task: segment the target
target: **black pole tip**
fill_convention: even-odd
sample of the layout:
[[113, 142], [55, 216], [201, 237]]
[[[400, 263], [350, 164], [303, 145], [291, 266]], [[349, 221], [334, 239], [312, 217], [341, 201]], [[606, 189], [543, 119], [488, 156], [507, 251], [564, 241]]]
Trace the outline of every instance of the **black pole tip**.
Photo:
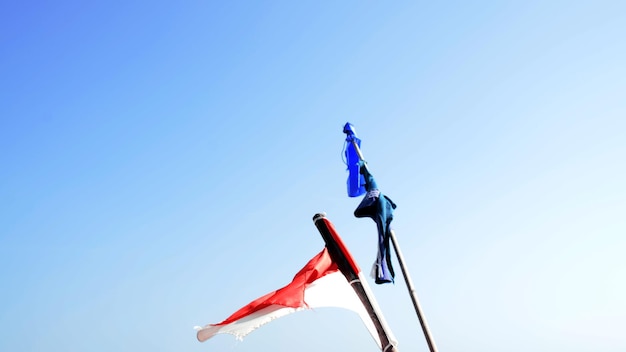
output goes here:
[[322, 212], [323, 213], [318, 213], [313, 216], [313, 221], [316, 222], [316, 221], [326, 217], [326, 213]]

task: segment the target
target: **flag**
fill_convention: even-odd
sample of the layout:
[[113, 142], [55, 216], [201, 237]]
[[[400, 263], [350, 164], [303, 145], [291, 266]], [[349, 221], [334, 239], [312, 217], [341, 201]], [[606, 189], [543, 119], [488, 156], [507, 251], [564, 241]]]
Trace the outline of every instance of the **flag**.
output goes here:
[[[396, 207], [395, 203], [389, 198], [381, 193], [373, 177], [370, 173], [360, 151], [360, 139], [357, 138], [353, 127], [350, 123], [345, 123], [343, 131], [346, 135], [346, 142], [348, 146], [346, 153], [350, 175], [348, 190], [349, 196], [354, 197], [366, 193], [364, 197], [354, 213], [355, 217], [369, 217], [373, 219], [377, 225], [378, 235], [378, 253], [372, 270], [372, 274], [377, 284], [388, 283], [393, 282], [395, 274], [393, 270], [390, 253], [390, 243], [391, 231], [390, 224], [393, 218], [393, 211]], [[358, 188], [358, 192], [351, 193], [351, 184], [354, 187], [364, 187], [362, 191]], [[353, 169], [358, 171], [359, 178], [353, 175]]]
[[[375, 326], [360, 299], [325, 247], [321, 252], [314, 257], [297, 273], [289, 284], [277, 290], [256, 299], [234, 313], [224, 321], [216, 324], [209, 324], [203, 327], [196, 327], [198, 340], [203, 342], [217, 334], [224, 333], [232, 334], [239, 340], [257, 328], [275, 319], [298, 311], [322, 307], [338, 307], [352, 310], [358, 314], [374, 339], [380, 347], [381, 343]], [[349, 260], [354, 263], [354, 267], [359, 269], [351, 258]]]
[[389, 198], [380, 192], [374, 178], [366, 167], [365, 162], [361, 161], [359, 163], [361, 172], [364, 176], [367, 193], [353, 214], [357, 217], [369, 217], [373, 219], [377, 225], [378, 235], [378, 253], [372, 270], [372, 274], [377, 284], [389, 283], [393, 282], [395, 274], [392, 265], [390, 253], [390, 243], [391, 229], [390, 224], [393, 218], [393, 211], [397, 205]]
[[[347, 189], [349, 197], [357, 197], [366, 193], [364, 176], [360, 173], [359, 168], [360, 170], [359, 164], [360, 158], [357, 149], [360, 147], [361, 141], [356, 135], [354, 128], [350, 123], [346, 123], [344, 127], [344, 133], [346, 133], [346, 137], [345, 156], [349, 174], [347, 182]], [[357, 146], [355, 147], [354, 142]]]

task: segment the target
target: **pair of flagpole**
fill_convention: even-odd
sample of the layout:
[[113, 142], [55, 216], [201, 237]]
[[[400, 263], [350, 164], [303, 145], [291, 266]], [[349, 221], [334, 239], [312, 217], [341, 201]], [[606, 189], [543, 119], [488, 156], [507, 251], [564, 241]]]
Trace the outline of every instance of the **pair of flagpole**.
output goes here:
[[[411, 299], [416, 313], [429, 348], [430, 352], [438, 352], [437, 348], [424, 315], [411, 278], [405, 263], [404, 257], [397, 240], [394, 229], [389, 229], [390, 239], [397, 257]], [[359, 159], [359, 164], [369, 173], [364, 157], [360, 149], [358, 140], [351, 125], [348, 122], [344, 128], [344, 132], [348, 135], [348, 140], [351, 144]]]
[[[219, 333], [230, 333], [241, 339], [251, 331], [277, 318], [303, 309], [327, 306], [336, 306], [350, 309], [358, 313], [372, 335], [377, 341], [382, 352], [398, 352], [396, 342], [387, 325], [366, 280], [331, 223], [323, 214], [316, 214], [313, 220], [325, 242], [325, 249], [316, 256], [296, 275], [291, 283], [284, 287], [261, 297], [251, 302], [220, 323], [197, 327], [197, 336], [199, 341], [204, 341]], [[389, 199], [384, 197], [389, 212], [384, 215], [387, 219], [385, 226], [379, 224], [379, 233], [383, 228], [394, 247], [409, 293], [429, 347], [430, 352], [438, 352], [421, 309], [417, 295], [408, 271], [394, 231], [389, 225], [392, 218], [391, 214], [396, 205]], [[365, 201], [372, 193], [377, 197], [378, 207], [377, 211], [381, 211], [380, 200], [383, 196], [377, 189], [365, 162], [359, 147], [360, 142], [348, 123], [343, 131], [349, 136], [349, 140], [359, 159], [359, 171], [368, 175], [367, 187], [368, 194], [362, 203], [369, 203], [365, 208], [371, 209], [372, 204]], [[376, 278], [376, 283], [393, 282], [393, 274], [390, 261], [381, 260], [380, 253], [377, 263], [384, 274]], [[343, 277], [335, 288], [343, 291], [328, 291], [329, 280], [337, 270], [341, 271]], [[357, 308], [345, 300], [345, 290], [351, 293], [353, 301], [361, 301]], [[379, 241], [379, 251], [382, 245], [387, 260], [389, 241], [385, 239], [384, 243]], [[356, 217], [372, 216], [359, 205], [360, 212], [355, 211]], [[355, 196], [351, 192], [349, 187], [349, 196]]]

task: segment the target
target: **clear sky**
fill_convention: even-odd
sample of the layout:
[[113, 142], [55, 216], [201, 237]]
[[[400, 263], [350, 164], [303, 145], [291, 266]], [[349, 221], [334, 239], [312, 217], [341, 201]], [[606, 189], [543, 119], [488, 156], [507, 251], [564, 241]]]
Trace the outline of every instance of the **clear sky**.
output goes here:
[[[626, 3], [622, 1], [193, 1], [172, 3], [149, 1], [8, 1], [0, 7], [0, 351], [101, 352], [105, 351], [377, 351], [355, 313], [332, 308], [297, 313], [264, 326], [240, 342], [225, 334], [199, 344], [192, 326], [221, 321], [244, 304], [283, 285], [324, 245], [311, 220], [315, 212], [326, 211], [364, 271], [368, 272], [377, 252], [374, 222], [351, 215], [361, 199], [346, 197], [346, 172], [341, 156], [344, 122], [352, 122], [363, 141], [363, 152], [382, 191], [398, 204], [393, 225], [440, 352], [505, 351], [626, 351]], [[372, 288], [402, 351], [428, 351], [402, 277], [394, 284]]]

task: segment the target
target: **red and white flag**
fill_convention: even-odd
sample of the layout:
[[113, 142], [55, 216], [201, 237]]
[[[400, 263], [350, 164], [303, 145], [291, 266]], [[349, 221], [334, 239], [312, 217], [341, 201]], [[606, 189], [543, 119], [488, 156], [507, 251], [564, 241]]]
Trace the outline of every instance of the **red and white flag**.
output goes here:
[[258, 298], [237, 311], [225, 320], [216, 324], [210, 324], [203, 327], [196, 327], [198, 340], [203, 342], [217, 334], [224, 333], [232, 334], [240, 340], [249, 333], [259, 327], [277, 318], [302, 310], [323, 307], [337, 307], [344, 308], [354, 311], [359, 315], [372, 336], [380, 348], [381, 342], [374, 324], [358, 296], [329, 254], [326, 247], [321, 252], [309, 261], [294, 277], [291, 283], [282, 288]]

